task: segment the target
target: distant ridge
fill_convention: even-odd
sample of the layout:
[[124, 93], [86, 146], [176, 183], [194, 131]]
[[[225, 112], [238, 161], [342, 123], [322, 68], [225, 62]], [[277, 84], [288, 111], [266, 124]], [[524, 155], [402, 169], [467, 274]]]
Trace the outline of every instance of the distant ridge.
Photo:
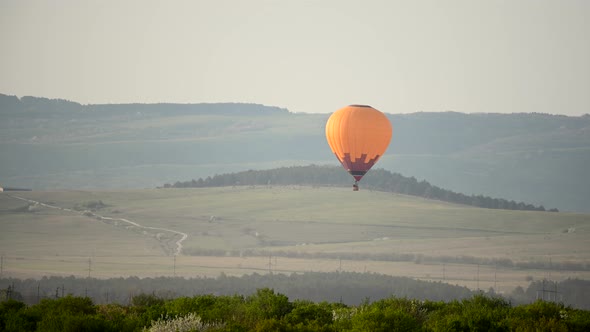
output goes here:
[[[209, 175], [256, 169], [260, 170], [283, 166], [337, 164], [325, 139], [325, 125], [329, 113], [293, 113], [285, 108], [247, 103], [203, 103], [189, 104], [171, 103], [83, 104], [73, 101], [26, 96], [20, 97], [0, 94], [0, 177], [6, 186], [42, 189], [109, 189], [154, 187], [182, 179], [205, 178]], [[572, 116], [532, 113], [493, 113], [423, 112], [396, 114], [394, 110], [384, 110], [393, 125], [394, 133], [390, 146], [377, 165], [391, 171], [429, 181], [443, 188], [481, 200], [477, 194], [558, 208], [562, 211], [590, 214], [590, 115]], [[489, 206], [504, 204], [490, 200]]]
[[98, 112], [102, 115], [107, 115], [114, 112], [118, 114], [125, 113], [134, 113], [139, 112], [149, 114], [185, 115], [190, 114], [205, 114], [228, 115], [238, 114], [243, 115], [255, 115], [288, 114], [288, 110], [284, 108], [251, 103], [139, 103], [103, 104], [93, 104], [83, 105], [79, 103], [61, 99], [52, 99], [39, 97], [25, 96], [20, 98], [0, 93], [0, 112], [8, 113], [9, 112], [15, 113], [24, 111], [31, 112], [37, 111], [46, 113], [51, 112]]
[[[222, 174], [211, 177], [171, 184], [165, 184], [162, 188], [189, 188], [229, 186], [244, 185], [248, 186], [261, 185], [265, 186], [280, 185], [300, 185], [345, 187], [350, 185], [352, 181], [347, 173], [343, 171], [340, 167], [328, 166], [309, 165], [305, 166], [284, 167], [266, 170], [251, 170], [242, 172]], [[539, 206], [480, 195], [467, 195], [458, 193], [435, 186], [423, 180], [419, 181], [413, 177], [408, 177], [382, 169], [376, 169], [370, 171], [363, 179], [360, 186], [366, 190], [372, 190], [397, 193], [453, 203], [491, 209], [559, 212], [554, 208], [546, 210], [544, 206]]]

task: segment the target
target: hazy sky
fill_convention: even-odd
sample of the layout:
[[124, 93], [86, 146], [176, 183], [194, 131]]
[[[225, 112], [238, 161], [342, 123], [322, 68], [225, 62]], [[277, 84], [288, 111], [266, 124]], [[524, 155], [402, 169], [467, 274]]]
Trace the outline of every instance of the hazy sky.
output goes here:
[[29, 95], [72, 100], [82, 103], [165, 102], [187, 103], [206, 102], [248, 102], [285, 107], [294, 112], [330, 112], [349, 104], [369, 104], [389, 114], [421, 111], [498, 112], [536, 112], [577, 115], [590, 113], [590, 0], [391, 1], [251, 0], [219, 1], [46, 1], [0, 0], [0, 93], [22, 96]]

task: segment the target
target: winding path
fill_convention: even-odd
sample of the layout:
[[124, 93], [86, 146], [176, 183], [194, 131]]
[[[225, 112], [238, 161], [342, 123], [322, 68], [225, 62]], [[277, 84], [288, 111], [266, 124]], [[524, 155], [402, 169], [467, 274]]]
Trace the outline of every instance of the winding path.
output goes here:
[[172, 233], [180, 235], [181, 237], [176, 243], [176, 249], [174, 253], [175, 256], [180, 255], [183, 247], [182, 242], [188, 238], [188, 234], [182, 232], [169, 229], [156, 227], [144, 226], [136, 222], [131, 221], [127, 219], [121, 218], [115, 218], [99, 215], [93, 212], [88, 210], [82, 211], [78, 211], [71, 209], [47, 204], [29, 199], [17, 196], [11, 195], [7, 195], [10, 197], [31, 203], [40, 205], [44, 207], [70, 212], [79, 212], [83, 215], [90, 216], [94, 217], [100, 220], [121, 221], [142, 229], [147, 229], [152, 230], [163, 231]]

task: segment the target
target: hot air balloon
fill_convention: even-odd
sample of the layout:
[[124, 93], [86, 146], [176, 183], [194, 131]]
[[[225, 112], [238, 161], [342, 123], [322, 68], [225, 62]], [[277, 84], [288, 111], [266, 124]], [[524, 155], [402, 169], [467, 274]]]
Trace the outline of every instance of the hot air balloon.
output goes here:
[[392, 128], [391, 124], [385, 115], [381, 112], [367, 105], [350, 105], [335, 112], [330, 116], [326, 124], [326, 137], [329, 145], [339, 161], [355, 180], [353, 187], [353, 191], [358, 191], [358, 183], [361, 179], [386, 151], [392, 136]]

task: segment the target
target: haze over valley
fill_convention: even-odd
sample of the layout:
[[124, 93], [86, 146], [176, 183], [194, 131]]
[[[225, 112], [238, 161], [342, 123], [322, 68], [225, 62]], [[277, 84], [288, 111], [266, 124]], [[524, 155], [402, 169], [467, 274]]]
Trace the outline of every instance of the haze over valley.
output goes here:
[[465, 1], [330, 0], [314, 1], [168, 1], [139, 0], [87, 2], [72, 1], [0, 1], [0, 301], [0, 331], [512, 331], [590, 331], [590, 1], [573, 0]]
[[216, 277], [221, 273], [238, 276], [252, 273], [365, 272], [457, 284], [474, 290], [490, 288], [508, 295], [518, 288], [548, 277], [562, 281], [571, 278], [588, 279], [588, 192], [586, 162], [590, 152], [589, 116], [573, 117], [544, 114], [464, 114], [453, 112], [401, 114], [386, 114], [394, 126], [394, 139], [377, 166], [360, 182], [361, 192], [350, 192], [351, 177], [341, 168], [326, 144], [323, 129], [327, 114], [294, 114], [283, 108], [251, 104], [154, 104], [82, 105], [71, 101], [0, 95], [3, 157], [1, 172], [4, 187], [33, 189], [29, 192], [7, 191], [2, 195], [2, 245], [4, 274], [22, 278], [66, 275], [99, 277], [136, 276]]

